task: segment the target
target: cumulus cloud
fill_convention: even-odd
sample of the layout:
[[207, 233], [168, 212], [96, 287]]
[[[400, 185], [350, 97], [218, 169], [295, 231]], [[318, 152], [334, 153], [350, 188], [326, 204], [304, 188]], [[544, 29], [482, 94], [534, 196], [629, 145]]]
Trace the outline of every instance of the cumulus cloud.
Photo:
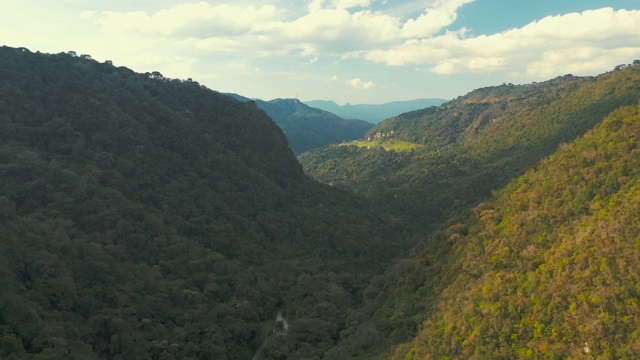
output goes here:
[[82, 19], [90, 19], [94, 16], [94, 12], [92, 11], [87, 11], [89, 10], [81, 12], [80, 17]]
[[343, 9], [348, 9], [356, 7], [368, 7], [372, 1], [368, 0], [332, 0], [332, 5], [334, 8]]
[[475, 0], [439, 0], [427, 8], [425, 12], [416, 19], [410, 19], [402, 26], [402, 36], [405, 38], [422, 38], [431, 36], [447, 26], [452, 24], [456, 19], [458, 9], [465, 4], [473, 2]]
[[393, 46], [406, 39], [428, 37], [454, 22], [459, 7], [474, 0], [437, 0], [424, 8], [424, 13], [414, 19], [402, 20], [400, 16], [388, 14], [372, 9], [372, 0], [313, 0], [307, 3], [307, 11], [301, 14], [293, 14], [271, 4], [258, 7], [226, 4], [212, 5], [205, 2], [178, 5], [152, 13], [142, 12], [104, 12], [92, 16], [104, 33], [144, 37], [161, 36], [191, 45], [201, 50], [216, 51], [245, 51], [252, 48], [258, 53], [280, 56], [292, 51], [303, 50], [305, 56], [329, 55], [337, 56]]
[[372, 0], [311, 0], [307, 6], [307, 7], [310, 12], [314, 12], [320, 10], [324, 8], [341, 9], [349, 9], [358, 7], [362, 7], [362, 8], [370, 6]]
[[325, 0], [311, 0], [307, 8], [309, 12], [314, 12], [322, 9], [324, 5]]
[[355, 79], [348, 80], [346, 83], [355, 89], [362, 90], [370, 89], [374, 87], [374, 83], [370, 81], [366, 82], [359, 78], [353, 78]]
[[[254, 25], [254, 31], [273, 40], [274, 43], [303, 47], [307, 50], [314, 49], [308, 52], [309, 55], [317, 55], [321, 52], [333, 55], [338, 55], [357, 50], [365, 50], [383, 44], [393, 44], [399, 36], [398, 19], [382, 14], [369, 11], [362, 11], [351, 13], [344, 9], [320, 9], [290, 21], [277, 21]], [[308, 44], [314, 44], [311, 48]]]
[[[418, 67], [422, 71], [439, 74], [503, 72], [523, 76], [543, 78], [569, 72], [579, 74], [606, 70], [620, 58], [631, 59], [640, 57], [640, 11], [607, 8], [547, 17], [521, 27], [493, 34], [474, 36], [467, 28], [453, 27], [460, 8], [475, 0], [445, 0], [411, 1], [384, 12], [370, 0], [309, 0], [304, 8], [293, 10], [273, 2], [255, 6], [247, 2], [225, 3], [193, 2], [165, 8], [155, 11], [86, 11], [76, 14], [86, 24], [93, 23], [101, 33], [101, 47], [108, 46], [110, 52], [132, 59], [129, 64], [148, 62], [147, 57], [153, 57], [157, 60], [178, 58], [183, 73], [196, 64], [195, 58], [204, 54], [210, 57], [223, 56], [234, 61], [244, 61], [306, 57], [304, 63], [315, 66], [333, 61], [354, 62], [362, 60], [377, 64]], [[374, 83], [353, 78], [346, 83], [357, 89], [372, 88]], [[417, 4], [423, 7], [415, 13]]]
[[428, 69], [434, 73], [445, 74], [468, 72], [480, 72], [511, 71], [539, 77], [550, 76], [573, 71], [577, 73], [601, 70], [610, 66], [611, 62], [622, 54], [637, 57], [640, 53], [640, 11], [616, 10], [608, 8], [575, 13], [547, 17], [518, 29], [514, 29], [491, 35], [468, 37], [466, 29], [427, 38], [407, 40], [401, 44], [387, 48], [368, 51], [363, 55], [367, 60], [394, 66], [413, 64], [430, 65]]
[[264, 5], [260, 7], [248, 6], [237, 6], [225, 4], [211, 5], [205, 2], [199, 2], [194, 4], [181, 4], [170, 8], [164, 9], [152, 14], [143, 11], [129, 12], [103, 12], [101, 17], [97, 21], [102, 27], [104, 31], [113, 33], [124, 32], [135, 34], [148, 34], [169, 36], [192, 37], [200, 38], [205, 37], [216, 37], [231, 34], [237, 34], [249, 32], [254, 24], [272, 20], [280, 14], [275, 5]]

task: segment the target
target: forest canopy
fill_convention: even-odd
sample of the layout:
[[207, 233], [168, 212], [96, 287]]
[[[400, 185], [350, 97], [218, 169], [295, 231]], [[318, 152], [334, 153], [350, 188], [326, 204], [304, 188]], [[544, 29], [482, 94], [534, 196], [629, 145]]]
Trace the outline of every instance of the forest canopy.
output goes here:
[[[0, 49], [0, 260], [0, 358], [209, 359], [249, 359], [270, 332], [276, 315], [281, 309], [299, 338], [290, 337], [286, 352], [308, 358], [334, 344], [348, 310], [359, 302], [366, 282], [401, 249], [392, 222], [370, 211], [366, 203], [348, 194], [316, 183], [304, 175], [281, 130], [255, 104], [243, 103], [189, 81], [169, 79], [155, 73], [141, 74], [71, 53], [52, 55], [5, 47]], [[313, 331], [314, 342], [301, 341]]]
[[71, 52], [51, 55], [0, 47], [0, 334], [0, 359], [243, 359], [311, 359], [582, 358], [638, 358], [639, 270], [639, 209], [640, 65], [629, 66], [594, 77], [561, 76], [543, 83], [495, 86], [476, 90], [443, 105], [407, 113], [380, 123], [357, 142], [330, 146], [303, 154], [298, 163], [281, 129], [253, 102], [242, 102], [188, 80], [168, 79], [158, 72], [142, 74]]

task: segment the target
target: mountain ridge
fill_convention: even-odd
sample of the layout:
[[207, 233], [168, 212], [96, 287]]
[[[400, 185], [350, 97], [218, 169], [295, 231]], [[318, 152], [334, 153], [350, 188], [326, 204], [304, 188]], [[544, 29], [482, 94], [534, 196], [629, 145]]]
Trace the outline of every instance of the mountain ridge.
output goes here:
[[[241, 102], [187, 80], [167, 79], [158, 73], [144, 74], [68, 53], [44, 54], [22, 49], [0, 47], [0, 179], [0, 286], [0, 358], [30, 358], [135, 359], [158, 358], [249, 358], [265, 342], [264, 357], [273, 355], [273, 339], [263, 326], [283, 310], [291, 332], [297, 335], [288, 342], [287, 354], [300, 358], [317, 356], [335, 343], [335, 334], [346, 314], [360, 302], [360, 294], [370, 277], [402, 249], [402, 240], [397, 238], [394, 221], [369, 209], [367, 202], [311, 180], [303, 172], [281, 129], [255, 104]], [[308, 337], [316, 346], [308, 348]]]
[[[478, 89], [440, 106], [418, 110], [390, 118], [371, 129], [364, 138], [376, 138], [376, 144], [386, 141], [397, 140], [421, 145], [410, 151], [386, 151], [379, 145], [368, 147], [366, 141], [353, 145], [331, 146], [310, 151], [299, 157], [305, 171], [322, 182], [343, 188], [370, 199], [381, 208], [413, 217], [413, 223], [426, 217], [438, 222], [448, 217], [450, 213], [489, 196], [491, 192], [556, 150], [559, 145], [574, 139], [590, 129], [616, 107], [637, 103], [640, 90], [635, 86], [640, 76], [640, 66], [632, 66], [593, 77], [561, 76], [546, 82], [526, 85], [505, 85]], [[441, 192], [439, 187], [456, 187], [454, 192]]]
[[396, 116], [406, 112], [423, 108], [440, 105], [448, 100], [435, 98], [418, 99], [402, 101], [396, 101], [380, 104], [351, 104], [339, 105], [333, 101], [329, 100], [317, 100], [305, 101], [304, 103], [310, 106], [316, 107], [333, 113], [347, 119], [361, 119], [376, 124], [388, 118]]
[[373, 125], [362, 120], [346, 120], [328, 111], [309, 106], [296, 99], [275, 99], [268, 101], [257, 99], [250, 99], [240, 95], [228, 93], [226, 94], [241, 101], [253, 102], [267, 113], [283, 130], [294, 153], [298, 155], [308, 150], [324, 146], [333, 143], [338, 143], [355, 139], [362, 137]]
[[452, 249], [443, 265], [453, 280], [440, 290], [440, 296], [413, 341], [397, 348], [393, 358], [402, 359], [409, 354], [418, 358], [437, 358], [444, 356], [479, 357], [519, 357], [560, 358], [585, 356], [623, 358], [635, 358], [640, 354], [637, 331], [639, 307], [634, 300], [637, 296], [638, 240], [640, 229], [636, 220], [640, 210], [637, 200], [640, 196], [638, 184], [640, 121], [638, 105], [616, 109], [601, 123], [578, 140], [563, 146], [554, 154], [500, 191], [490, 200], [480, 205], [440, 234], [447, 237]]
[[[394, 116], [372, 128], [361, 140], [308, 151], [296, 158], [281, 127], [253, 101], [239, 101], [188, 80], [169, 79], [156, 72], [143, 74], [69, 53], [50, 55], [2, 46], [0, 56], [0, 238], [0, 358], [62, 358], [111, 359], [126, 358], [243, 359], [259, 352], [264, 359], [569, 358], [637, 358], [639, 354], [640, 234], [640, 152], [640, 66], [630, 66], [593, 77], [561, 76], [542, 83], [483, 87], [437, 107], [429, 107]], [[296, 115], [297, 99], [276, 99], [276, 110], [284, 116]], [[273, 335], [273, 317], [286, 319], [286, 332]], [[325, 182], [314, 182], [304, 170]]]
[[[508, 85], [478, 89], [438, 108], [423, 109], [382, 123], [367, 135], [392, 134], [391, 139], [414, 141], [430, 150], [391, 151], [353, 146], [330, 147], [315, 165], [302, 158], [305, 168], [326, 162], [327, 180], [356, 175], [361, 164], [371, 172], [373, 180], [394, 184], [387, 177], [407, 171], [407, 180], [395, 184], [418, 183], [419, 187], [402, 204], [409, 207], [411, 202], [446, 191], [457, 192], [458, 183], [469, 177], [471, 186], [481, 187], [498, 179], [497, 173], [489, 178], [468, 175], [481, 172], [488, 163], [492, 172], [516, 161], [527, 165], [521, 177], [515, 170], [505, 188], [497, 187], [479, 203], [462, 203], [434, 229], [420, 234], [411, 255], [397, 262], [365, 291], [369, 300], [346, 337], [327, 353], [327, 357], [368, 359], [515, 358], [577, 358], [585, 355], [585, 348], [597, 357], [637, 358], [635, 322], [636, 304], [627, 300], [636, 297], [634, 269], [625, 280], [626, 268], [640, 267], [637, 251], [637, 207], [638, 111], [640, 67], [631, 67], [592, 77], [561, 76], [544, 83], [512, 88]], [[414, 219], [422, 224], [435, 220], [423, 209]], [[439, 173], [449, 178], [438, 186], [420, 190], [438, 178]], [[608, 250], [607, 233], [615, 230], [613, 249]], [[520, 137], [523, 149], [514, 148], [511, 141]], [[516, 107], [515, 101], [529, 102], [529, 109]], [[455, 148], [465, 156], [444, 155]], [[509, 132], [495, 131], [510, 121]], [[378, 203], [387, 210], [392, 197]], [[384, 196], [383, 192], [373, 190], [371, 199]], [[619, 264], [613, 259], [618, 251], [624, 253]], [[407, 160], [406, 171], [397, 164]], [[448, 133], [451, 124], [461, 126]], [[465, 167], [474, 171], [453, 172]], [[531, 96], [532, 90], [545, 96]], [[505, 110], [512, 111], [511, 117], [505, 116]], [[599, 284], [593, 291], [588, 284]], [[492, 132], [500, 137], [486, 137]], [[499, 160], [493, 163], [481, 159]]]

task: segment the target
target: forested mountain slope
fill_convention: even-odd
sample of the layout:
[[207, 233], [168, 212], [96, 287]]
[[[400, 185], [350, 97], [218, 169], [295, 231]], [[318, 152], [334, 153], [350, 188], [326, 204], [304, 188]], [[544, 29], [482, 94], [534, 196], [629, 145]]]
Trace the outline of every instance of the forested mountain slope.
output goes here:
[[481, 204], [429, 240], [405, 267], [411, 270], [397, 276], [414, 279], [413, 290], [400, 290], [395, 296], [409, 296], [393, 306], [405, 306], [420, 301], [425, 321], [414, 341], [396, 348], [393, 359], [438, 359], [445, 358], [486, 359], [542, 358], [546, 359], [577, 358], [635, 359], [640, 357], [640, 223], [640, 105], [619, 108], [579, 140], [564, 146], [555, 154], [500, 191], [489, 201]]
[[348, 312], [360, 302], [363, 287], [399, 247], [392, 225], [369, 210], [367, 204], [345, 193], [314, 182], [304, 175], [281, 130], [255, 104], [243, 103], [189, 81], [164, 79], [160, 73], [140, 74], [70, 53], [51, 55], [4, 47], [0, 49], [0, 278], [0, 358], [7, 359], [39, 358], [116, 359], [249, 359], [270, 332], [277, 312], [283, 309], [293, 334], [274, 356], [266, 346], [264, 357], [311, 358], [335, 344]]
[[618, 108], [582, 138], [560, 148], [556, 153], [498, 192], [488, 201], [464, 212], [417, 245], [412, 255], [396, 264], [364, 291], [363, 306], [349, 318], [341, 341], [326, 354], [326, 358], [379, 359], [503, 359], [536, 358], [545, 359], [590, 358], [634, 359], [640, 357], [640, 308], [638, 304], [640, 293], [640, 161], [640, 105]]
[[335, 143], [362, 138], [374, 125], [363, 120], [345, 120], [334, 114], [320, 109], [308, 106], [296, 99], [276, 99], [268, 101], [256, 99], [252, 100], [235, 94], [228, 95], [243, 101], [254, 101], [258, 107], [265, 111], [283, 131], [288, 140], [289, 144], [295, 155], [299, 155], [305, 151]]
[[544, 157], [554, 152], [561, 143], [570, 141], [589, 130], [606, 115], [620, 106], [636, 104], [640, 96], [640, 66], [630, 66], [624, 69], [592, 77], [563, 76], [546, 82], [523, 85], [505, 85], [480, 89], [440, 106], [411, 112], [385, 121], [368, 132], [366, 139], [352, 146], [332, 146], [308, 152], [299, 157], [306, 171], [320, 181], [347, 189], [370, 198], [382, 209], [410, 217], [418, 227], [443, 221], [453, 212], [487, 198], [492, 190], [499, 188]]

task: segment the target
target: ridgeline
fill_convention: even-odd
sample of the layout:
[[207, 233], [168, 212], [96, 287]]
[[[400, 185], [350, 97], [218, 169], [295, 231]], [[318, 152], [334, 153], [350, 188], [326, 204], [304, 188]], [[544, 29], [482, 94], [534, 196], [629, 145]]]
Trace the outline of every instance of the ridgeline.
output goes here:
[[[255, 102], [242, 102], [188, 80], [167, 79], [157, 72], [142, 74], [70, 52], [53, 55], [2, 46], [0, 56], [0, 359], [249, 359], [324, 359], [639, 358], [640, 275], [640, 172], [640, 66], [635, 63], [595, 77], [562, 76], [542, 83], [481, 88], [440, 106], [405, 113], [376, 125], [360, 140], [309, 151], [296, 159], [282, 130]], [[286, 118], [307, 109], [284, 99], [271, 105]]]
[[[369, 210], [367, 203], [348, 194], [319, 184], [304, 175], [281, 130], [255, 104], [243, 103], [187, 80], [166, 79], [159, 73], [142, 74], [72, 53], [51, 55], [4, 47], [0, 49], [0, 258], [0, 356], [4, 359], [40, 358], [125, 359], [249, 359], [270, 332], [264, 328], [282, 307], [297, 338], [288, 337], [287, 354], [297, 358], [318, 356], [335, 343], [347, 312], [358, 304], [367, 281], [401, 248], [392, 223]], [[316, 344], [309, 348], [307, 338], [315, 338]], [[271, 354], [268, 345], [263, 352], [266, 358]]]
[[[380, 210], [406, 217], [419, 233], [439, 225], [460, 210], [474, 205], [490, 196], [492, 191], [498, 189], [556, 150], [560, 144], [572, 141], [589, 130], [611, 112], [621, 106], [637, 104], [640, 93], [640, 66], [636, 65], [593, 77], [578, 77], [566, 75], [545, 82], [523, 85], [507, 84], [475, 90], [441, 106], [411, 112], [387, 120], [370, 130], [365, 137], [369, 144], [362, 141], [312, 150], [299, 157], [305, 171], [320, 181], [352, 192], [370, 199]], [[399, 150], [385, 151], [386, 142], [404, 143]]]

